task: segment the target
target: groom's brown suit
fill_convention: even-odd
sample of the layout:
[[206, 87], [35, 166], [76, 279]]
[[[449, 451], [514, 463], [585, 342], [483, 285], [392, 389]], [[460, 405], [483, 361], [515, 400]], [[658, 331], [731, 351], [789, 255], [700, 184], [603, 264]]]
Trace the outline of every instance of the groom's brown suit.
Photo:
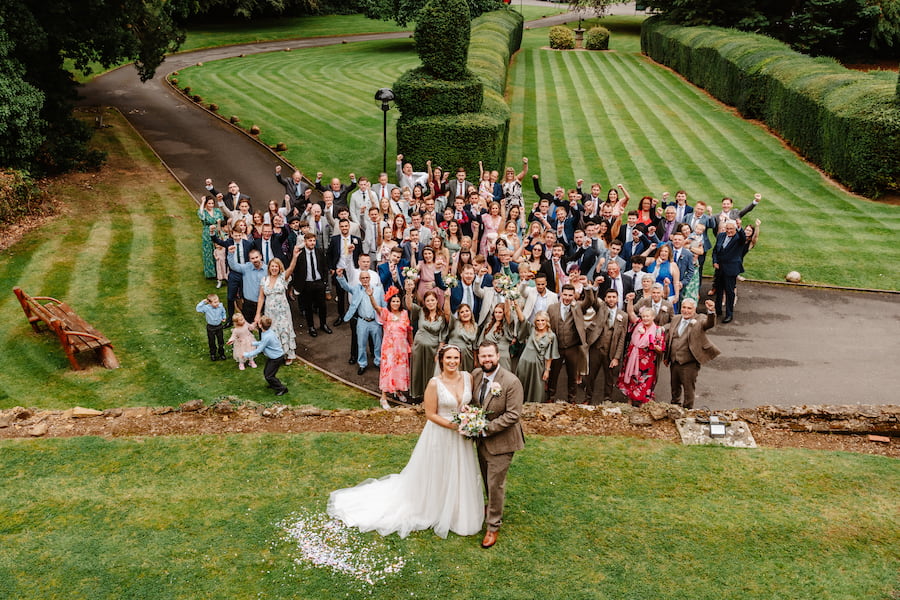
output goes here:
[[[524, 394], [521, 382], [514, 374], [498, 366], [493, 381], [500, 385], [501, 390], [499, 396], [491, 396], [490, 389], [486, 391], [483, 403], [489, 422], [486, 437], [477, 439], [476, 443], [481, 471], [488, 497], [486, 525], [488, 531], [497, 531], [501, 525], [505, 495], [506, 477], [514, 452], [524, 448], [524, 435], [520, 420], [524, 399]], [[479, 403], [482, 383], [484, 378], [481, 368], [473, 370], [472, 403]]]

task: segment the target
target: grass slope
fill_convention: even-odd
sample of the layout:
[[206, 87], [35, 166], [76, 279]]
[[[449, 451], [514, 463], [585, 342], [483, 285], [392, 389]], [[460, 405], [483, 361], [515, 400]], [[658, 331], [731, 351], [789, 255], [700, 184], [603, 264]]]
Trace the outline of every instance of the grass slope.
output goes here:
[[0, 444], [0, 467], [6, 475], [0, 485], [0, 587], [4, 597], [47, 600], [59, 598], [335, 598], [368, 596], [372, 598], [589, 599], [886, 599], [896, 590], [900, 540], [896, 498], [900, 490], [896, 461], [880, 457], [805, 451], [739, 451], [613, 438], [530, 438], [528, 449], [517, 454], [510, 473], [505, 524], [498, 547], [483, 552], [476, 537], [439, 539], [430, 530], [402, 539], [366, 534], [363, 541], [382, 544], [380, 553], [403, 556], [407, 563], [402, 573], [370, 587], [327, 570], [292, 564], [298, 549], [279, 540], [278, 522], [296, 510], [314, 514], [324, 512], [328, 491], [403, 468], [414, 438], [319, 434], [102, 440], [97, 438], [7, 441]]
[[[508, 156], [511, 165], [522, 155], [531, 158], [531, 173], [539, 173], [545, 189], [558, 184], [572, 186], [578, 177], [608, 186], [623, 182], [634, 196], [687, 189], [691, 202], [701, 199], [716, 204], [726, 195], [741, 209], [757, 191], [763, 194], [764, 203], [748, 217], [763, 220], [761, 243], [747, 259], [748, 277], [781, 280], [787, 271], [798, 269], [809, 282], [900, 290], [900, 271], [892, 267], [900, 261], [900, 247], [887, 242], [900, 234], [900, 207], [866, 201], [836, 188], [759, 126], [743, 120], [693, 86], [639, 54], [639, 17], [609, 17], [601, 22], [613, 31], [611, 53], [545, 51], [547, 29], [526, 31], [522, 51], [516, 55], [510, 72], [508, 94], [512, 111]], [[381, 116], [371, 98], [373, 90], [393, 82], [399, 74], [417, 62], [410, 42], [362, 43], [216, 62], [182, 71], [178, 80], [222, 107], [222, 114], [238, 114], [246, 124], [259, 123], [267, 143], [287, 142], [289, 159], [308, 172], [344, 173], [351, 171], [373, 175], [381, 169]], [[307, 77], [317, 93], [305, 98], [287, 97], [271, 88], [273, 71], [288, 79]]]
[[[8, 325], [0, 331], [0, 350], [6, 366], [0, 373], [0, 408], [18, 405], [49, 407], [89, 406], [97, 409], [131, 405], [175, 405], [194, 398], [210, 399], [227, 394], [267, 403], [273, 399], [263, 380], [261, 370], [238, 372], [233, 361], [209, 363], [203, 317], [193, 311], [197, 302], [215, 289], [197, 268], [182, 269], [181, 259], [195, 266], [200, 257], [200, 226], [191, 201], [121, 116], [110, 111], [104, 118], [113, 127], [96, 132], [95, 144], [111, 153], [109, 163], [99, 177], [53, 191], [55, 196], [68, 198], [67, 214], [28, 235], [22, 241], [0, 255], [0, 288], [8, 291], [0, 296], [0, 319]], [[50, 334], [33, 334], [11, 289], [17, 285], [32, 295], [48, 295], [64, 300], [112, 340], [123, 368], [111, 371], [100, 368], [72, 372], [58, 341]], [[287, 401], [335, 407], [361, 407], [374, 405], [371, 399], [334, 383], [308, 368], [298, 365], [281, 370], [293, 391]]]

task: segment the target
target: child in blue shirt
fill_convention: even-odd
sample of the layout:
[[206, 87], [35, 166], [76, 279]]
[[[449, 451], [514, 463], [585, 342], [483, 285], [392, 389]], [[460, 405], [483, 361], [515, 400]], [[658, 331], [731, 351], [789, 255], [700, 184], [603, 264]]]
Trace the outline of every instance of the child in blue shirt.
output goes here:
[[224, 324], [226, 317], [226, 313], [225, 309], [221, 304], [216, 294], [210, 294], [207, 298], [199, 302], [196, 307], [196, 311], [205, 315], [207, 326], [207, 335], [210, 355], [210, 359], [213, 361], [226, 359], [224, 348]]
[[277, 377], [278, 370], [285, 362], [286, 357], [283, 349], [275, 332], [271, 330], [272, 320], [269, 316], [264, 316], [259, 319], [258, 324], [262, 332], [260, 340], [253, 342], [255, 349], [244, 354], [246, 358], [250, 359], [263, 352], [267, 358], [267, 362], [264, 368], [264, 376], [268, 386], [274, 389], [276, 396], [281, 396], [287, 393], [288, 389]]

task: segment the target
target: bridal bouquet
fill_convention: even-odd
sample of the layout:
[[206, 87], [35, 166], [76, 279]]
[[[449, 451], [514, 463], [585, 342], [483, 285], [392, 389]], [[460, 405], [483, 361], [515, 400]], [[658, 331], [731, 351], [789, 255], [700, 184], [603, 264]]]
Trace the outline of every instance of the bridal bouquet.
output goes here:
[[414, 280], [418, 280], [419, 272], [417, 268], [411, 267], [404, 267], [402, 271], [405, 278], [410, 278]]
[[456, 288], [459, 282], [457, 277], [453, 275], [448, 275], [442, 278], [447, 287], [452, 288]]
[[457, 424], [459, 433], [468, 438], [473, 438], [484, 437], [489, 423], [486, 412], [483, 407], [469, 405], [465, 405], [459, 412], [454, 414], [451, 421]]

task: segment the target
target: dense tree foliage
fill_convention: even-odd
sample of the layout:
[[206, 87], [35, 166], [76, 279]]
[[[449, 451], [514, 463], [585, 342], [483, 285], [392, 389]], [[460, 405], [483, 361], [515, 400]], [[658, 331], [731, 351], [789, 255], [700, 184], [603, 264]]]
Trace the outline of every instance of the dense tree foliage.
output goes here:
[[415, 28], [415, 39], [417, 52], [425, 68], [440, 79], [449, 80], [465, 77], [471, 31], [470, 18], [466, 0], [429, 0], [420, 11]]
[[0, 6], [0, 101], [0, 166], [25, 168], [43, 172], [66, 170], [85, 162], [96, 162], [97, 157], [86, 153], [85, 142], [91, 137], [87, 127], [71, 118], [71, 102], [75, 96], [75, 85], [70, 73], [62, 67], [67, 58], [79, 69], [86, 70], [91, 62], [107, 67], [129, 60], [134, 61], [142, 80], [150, 79], [167, 52], [177, 49], [184, 37], [176, 24], [194, 6], [187, 0], [177, 2], [162, 0], [83, 0], [75, 4], [65, 0], [5, 0]]
[[[410, 23], [415, 21], [418, 14], [425, 4], [427, 0], [360, 0], [357, 5], [359, 10], [370, 18], [388, 21], [394, 21], [399, 25], [404, 27]], [[498, 0], [466, 0], [472, 20], [483, 13], [503, 8], [503, 3]]]
[[799, 51], [815, 55], [850, 57], [876, 53], [885, 56], [900, 56], [900, 0], [746, 0], [742, 2], [723, 2], [719, 0], [648, 0], [649, 6], [661, 12], [668, 21], [684, 25], [714, 25], [765, 34], [786, 42]]

